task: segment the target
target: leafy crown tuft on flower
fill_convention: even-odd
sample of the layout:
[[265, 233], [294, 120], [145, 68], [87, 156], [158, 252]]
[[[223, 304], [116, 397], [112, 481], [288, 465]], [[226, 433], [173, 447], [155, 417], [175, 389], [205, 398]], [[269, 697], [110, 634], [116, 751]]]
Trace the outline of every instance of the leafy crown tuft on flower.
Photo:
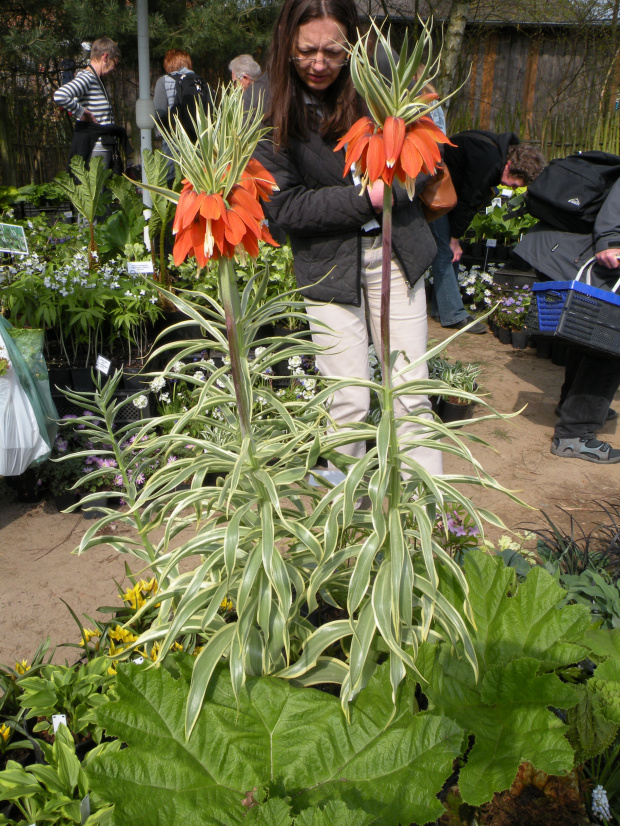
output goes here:
[[[386, 37], [373, 20], [368, 34], [359, 37], [350, 50], [351, 76], [356, 89], [366, 101], [371, 117], [360, 118], [334, 148], [336, 152], [346, 146], [345, 176], [354, 162], [362, 180], [362, 193], [369, 184], [379, 180], [391, 186], [395, 177], [404, 185], [410, 198], [414, 197], [416, 176], [421, 172], [433, 175], [441, 162], [440, 143], [452, 144], [431, 118], [429, 114], [443, 102], [436, 93], [423, 91], [437, 73], [439, 58], [432, 62], [431, 20], [422, 26], [422, 34], [409, 56], [407, 32], [397, 61], [392, 51], [389, 29]], [[378, 54], [385, 54], [391, 77], [385, 77], [379, 67]], [[373, 33], [376, 38], [375, 54], [370, 54], [369, 39]], [[427, 66], [421, 64], [425, 52], [428, 56]]]
[[262, 107], [260, 101], [258, 107], [249, 113], [243, 110], [242, 89], [231, 85], [223, 89], [219, 106], [205, 111], [200, 102], [197, 107], [195, 122], [197, 140], [194, 144], [179, 122], [170, 130], [162, 129], [173, 159], [179, 166], [184, 177], [182, 190], [179, 196], [165, 189], [153, 188], [157, 192], [178, 201], [172, 232], [176, 236], [173, 252], [174, 262], [178, 266], [190, 255], [194, 255], [200, 266], [205, 266], [208, 260], [248, 253], [255, 258], [259, 252], [259, 240], [278, 246], [268, 231], [260, 199], [267, 201], [277, 186], [274, 178], [260, 163], [251, 157], [258, 142], [266, 131], [262, 126]]

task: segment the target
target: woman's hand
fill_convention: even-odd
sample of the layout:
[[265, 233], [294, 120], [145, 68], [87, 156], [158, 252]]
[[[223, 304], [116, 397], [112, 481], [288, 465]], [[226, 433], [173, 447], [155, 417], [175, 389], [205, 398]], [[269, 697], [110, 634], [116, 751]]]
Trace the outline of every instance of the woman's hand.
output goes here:
[[84, 109], [83, 113], [79, 120], [84, 121], [92, 122], [94, 123], [98, 123], [97, 119], [95, 117], [90, 110], [86, 109]]
[[378, 180], [369, 186], [369, 196], [374, 209], [377, 211], [382, 211], [383, 207], [384, 185], [383, 181]]
[[620, 255], [620, 249], [616, 248], [611, 248], [595, 254], [599, 264], [611, 269], [615, 269], [619, 267], [620, 263], [618, 259]]
[[455, 238], [451, 238], [449, 244], [451, 250], [453, 255], [452, 260], [453, 263], [460, 261], [463, 251], [460, 245], [459, 239]]

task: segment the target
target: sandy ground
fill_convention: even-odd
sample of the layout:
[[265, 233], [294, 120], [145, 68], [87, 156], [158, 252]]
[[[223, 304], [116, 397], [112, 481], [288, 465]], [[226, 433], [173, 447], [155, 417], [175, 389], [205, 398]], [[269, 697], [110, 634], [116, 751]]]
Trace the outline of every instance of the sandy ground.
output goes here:
[[[481, 381], [492, 405], [506, 414], [527, 407], [516, 419], [474, 423], [472, 431], [492, 444], [495, 450], [474, 445], [473, 452], [486, 470], [505, 486], [517, 492], [532, 508], [544, 510], [559, 521], [567, 519], [557, 508], [562, 507], [587, 526], [596, 522], [600, 503], [618, 499], [620, 492], [620, 464], [604, 467], [581, 461], [559, 459], [548, 452], [563, 369], [537, 357], [534, 350], [518, 351], [499, 343], [490, 333], [483, 336], [463, 335], [448, 348], [450, 357], [482, 363]], [[126, 585], [124, 562], [113, 550], [98, 549], [80, 557], [71, 554], [89, 523], [79, 514], [58, 514], [50, 500], [28, 505], [0, 500], [0, 663], [12, 664], [15, 659], [30, 658], [41, 641], [49, 634], [53, 645], [79, 640], [78, 630], [62, 599], [79, 615], [94, 614], [99, 605], [121, 605], [117, 584]], [[542, 513], [518, 505], [494, 492], [477, 489], [468, 492], [477, 503], [501, 515], [509, 528], [544, 527]], [[620, 447], [616, 422], [604, 428], [601, 437]], [[443, 340], [449, 334], [433, 321], [429, 321], [430, 340]], [[71, 649], [58, 649], [56, 660], [76, 659]], [[446, 462], [446, 471], [459, 470], [451, 459]], [[497, 538], [497, 531], [491, 530], [490, 539]]]

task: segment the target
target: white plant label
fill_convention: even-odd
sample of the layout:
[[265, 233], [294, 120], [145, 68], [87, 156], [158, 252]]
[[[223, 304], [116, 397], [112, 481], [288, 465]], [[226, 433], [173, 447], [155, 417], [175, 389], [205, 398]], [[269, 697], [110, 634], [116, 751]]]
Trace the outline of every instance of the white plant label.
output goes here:
[[141, 665], [144, 661], [144, 657], [140, 656], [135, 658], [134, 658], [132, 662], [135, 664]]
[[494, 207], [496, 206], [501, 207], [502, 204], [501, 197], [497, 197], [493, 199], [491, 204], [493, 208]]
[[127, 267], [128, 273], [133, 274], [150, 274], [154, 273], [152, 261], [143, 261], [141, 262], [128, 262]]
[[101, 355], [98, 355], [96, 361], [95, 369], [99, 372], [107, 376], [109, 373], [112, 362]]
[[59, 726], [62, 724], [66, 726], [67, 722], [66, 714], [56, 714], [52, 715], [52, 719], [53, 729], [54, 735], [57, 731]]
[[84, 824], [89, 817], [91, 813], [90, 806], [90, 802], [89, 795], [86, 795], [80, 803], [80, 810], [81, 824]]
[[485, 212], [487, 215], [490, 214], [493, 210], [493, 206], [489, 206], [487, 207], [486, 208]]
[[502, 189], [500, 195], [506, 197], [510, 197], [514, 194], [512, 189]]
[[489, 247], [496, 247], [497, 245], [497, 239], [487, 239], [486, 242], [486, 246]]

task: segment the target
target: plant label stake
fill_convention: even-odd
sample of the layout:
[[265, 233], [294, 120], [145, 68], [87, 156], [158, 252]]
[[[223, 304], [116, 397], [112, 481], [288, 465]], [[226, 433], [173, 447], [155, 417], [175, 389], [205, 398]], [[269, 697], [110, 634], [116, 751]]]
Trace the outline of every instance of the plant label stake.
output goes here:
[[108, 376], [112, 362], [101, 355], [98, 355], [96, 361], [95, 369], [103, 375]]
[[67, 719], [65, 714], [56, 714], [52, 716], [53, 731], [55, 735], [60, 725], [62, 724], [66, 726], [67, 724]]

